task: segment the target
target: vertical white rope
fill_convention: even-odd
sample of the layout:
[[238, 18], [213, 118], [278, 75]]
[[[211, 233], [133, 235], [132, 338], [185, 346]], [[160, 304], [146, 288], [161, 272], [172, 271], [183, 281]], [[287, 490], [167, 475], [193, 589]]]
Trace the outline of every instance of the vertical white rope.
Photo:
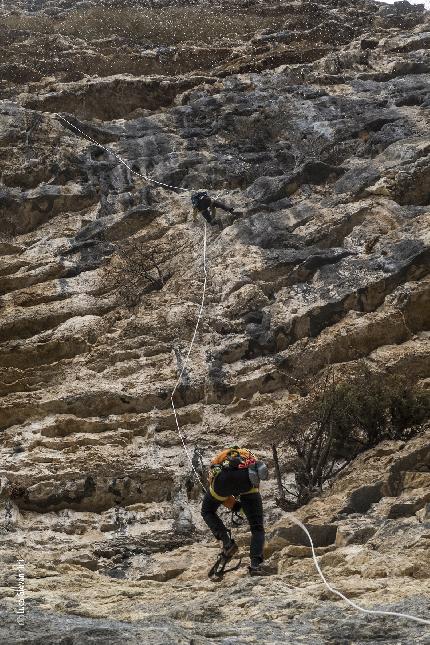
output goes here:
[[171, 402], [178, 434], [181, 440], [184, 451], [190, 463], [193, 472], [202, 489], [206, 492], [206, 488], [203, 483], [193, 463], [192, 458], [186, 445], [185, 440], [181, 432], [176, 410], [174, 403], [174, 395], [182, 379], [183, 374], [188, 365], [190, 357], [194, 344], [204, 309], [207, 280], [206, 253], [207, 247], [207, 225], [205, 220], [204, 228], [203, 251], [203, 268], [204, 278], [201, 302], [194, 331], [185, 360], [184, 361], [177, 380], [171, 394]]
[[178, 378], [176, 383], [172, 392], [172, 397], [181, 381], [183, 373], [187, 367], [192, 349], [195, 341], [196, 336], [204, 308], [207, 279], [206, 256], [207, 234], [207, 225], [205, 221], [204, 230], [203, 253], [203, 264], [204, 278], [202, 295], [201, 302], [198, 315], [191, 342], [184, 362]]
[[[203, 313], [207, 281], [206, 255], [207, 245], [207, 225], [205, 220], [204, 231], [203, 256], [203, 267], [204, 277], [202, 297], [198, 315], [194, 331], [190, 345], [184, 362], [176, 383], [170, 397], [176, 425], [179, 436], [185, 453], [189, 461], [194, 474], [204, 491], [207, 491], [192, 461], [192, 458], [188, 450], [183, 436], [181, 432], [178, 418], [174, 402], [174, 395], [182, 379], [183, 374], [189, 362], [190, 355], [193, 348], [200, 322]], [[111, 149], [101, 144], [84, 132], [77, 126], [61, 115], [56, 113], [56, 116], [78, 132], [85, 138], [102, 149], [111, 154], [133, 174], [138, 176], [149, 182], [171, 189], [186, 192], [191, 192], [190, 190], [160, 182], [132, 169], [122, 158]]]

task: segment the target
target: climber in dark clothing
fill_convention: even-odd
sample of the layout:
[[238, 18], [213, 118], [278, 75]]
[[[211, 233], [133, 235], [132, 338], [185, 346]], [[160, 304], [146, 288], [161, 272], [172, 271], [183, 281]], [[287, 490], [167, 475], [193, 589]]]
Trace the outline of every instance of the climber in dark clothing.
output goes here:
[[[261, 575], [262, 571], [261, 565], [263, 561], [263, 550], [265, 538], [262, 499], [259, 490], [259, 479], [266, 479], [268, 475], [266, 466], [263, 462], [257, 461], [253, 454], [247, 449], [232, 447], [222, 452], [213, 459], [211, 465], [210, 486], [204, 497], [201, 513], [204, 520], [212, 532], [215, 538], [222, 541], [223, 545], [222, 553], [228, 561], [239, 549], [224, 524], [217, 514], [218, 507], [222, 504], [236, 513], [243, 511], [249, 523], [251, 531], [250, 560], [249, 574], [254, 575]], [[236, 498], [240, 496], [240, 501]]]
[[233, 213], [235, 208], [230, 208], [218, 201], [211, 198], [207, 192], [200, 191], [192, 195], [191, 200], [193, 207], [193, 215], [195, 220], [198, 212], [200, 212], [207, 222], [211, 225], [215, 225], [216, 209], [217, 207], [226, 212]]

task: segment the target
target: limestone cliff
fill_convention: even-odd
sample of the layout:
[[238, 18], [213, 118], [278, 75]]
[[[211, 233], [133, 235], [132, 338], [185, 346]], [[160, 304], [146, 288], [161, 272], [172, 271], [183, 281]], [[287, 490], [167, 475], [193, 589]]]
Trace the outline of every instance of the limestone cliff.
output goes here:
[[[203, 220], [192, 221], [189, 193], [161, 189], [132, 173], [113, 156], [61, 120], [61, 114], [91, 138], [124, 158], [132, 169], [158, 181], [191, 189], [206, 188], [237, 211], [208, 232], [208, 288], [203, 320], [176, 399], [180, 424], [191, 453], [207, 463], [213, 451], [234, 441], [252, 447], [270, 463], [270, 442], [281, 442], [284, 418], [299, 419], [325, 366], [347, 376], [360, 361], [381, 374], [403, 374], [424, 388], [429, 386], [430, 269], [430, 17], [423, 7], [401, 2], [391, 6], [369, 0], [190, 2], [108, 2], [64, 0], [6, 1], [0, 13], [0, 196], [1, 532], [1, 643], [308, 643], [428, 643], [428, 630], [417, 624], [356, 614], [324, 588], [313, 566], [307, 541], [275, 505], [275, 479], [264, 486], [268, 539], [267, 555], [276, 574], [258, 580], [246, 578], [245, 567], [217, 586], [205, 576], [217, 550], [199, 516], [200, 495], [178, 437], [169, 398], [191, 340], [202, 293]], [[429, 618], [430, 444], [428, 431], [410, 442], [387, 442], [360, 457], [324, 495], [299, 511], [314, 537], [323, 570], [334, 585], [365, 607], [385, 607]], [[166, 250], [171, 262], [163, 288], [146, 292], [139, 305], [129, 310], [109, 282], [120, 244], [129, 239]], [[17, 624], [17, 560], [25, 561], [25, 621]], [[238, 538], [245, 550], [248, 532], [240, 528]]]

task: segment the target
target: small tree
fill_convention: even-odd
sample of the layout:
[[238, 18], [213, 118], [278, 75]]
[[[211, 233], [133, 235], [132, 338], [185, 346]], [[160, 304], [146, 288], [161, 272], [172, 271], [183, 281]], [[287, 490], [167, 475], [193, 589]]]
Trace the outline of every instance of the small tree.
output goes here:
[[109, 265], [105, 268], [104, 275], [108, 289], [116, 292], [121, 303], [125, 306], [130, 308], [140, 304], [145, 294], [162, 289], [173, 273], [171, 248], [151, 241], [144, 241], [136, 239], [122, 241], [117, 244], [116, 251]]
[[309, 409], [307, 420], [299, 430], [288, 429], [288, 443], [286, 455], [289, 461], [289, 470], [294, 473], [294, 482], [289, 487], [285, 486], [280, 475], [281, 471], [276, 446], [274, 450], [275, 469], [278, 475], [279, 505], [289, 509], [302, 506], [321, 493], [325, 485], [329, 483], [360, 453], [376, 445], [384, 439], [400, 439], [407, 440], [419, 432], [421, 424], [430, 417], [430, 393], [419, 389], [404, 378], [390, 376], [384, 377], [362, 366], [349, 382], [337, 383], [332, 372], [328, 371], [321, 387]]

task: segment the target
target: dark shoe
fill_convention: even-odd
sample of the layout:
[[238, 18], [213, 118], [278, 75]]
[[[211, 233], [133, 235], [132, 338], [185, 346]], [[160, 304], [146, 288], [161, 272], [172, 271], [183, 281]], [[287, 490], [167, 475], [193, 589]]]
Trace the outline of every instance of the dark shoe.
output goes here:
[[251, 564], [248, 568], [249, 575], [252, 576], [259, 576], [264, 575], [262, 565], [260, 564], [253, 565]]
[[271, 569], [263, 564], [261, 563], [251, 563], [251, 564], [248, 568], [249, 575], [252, 576], [265, 576], [274, 575], [278, 572], [274, 569]]
[[227, 559], [231, 559], [238, 551], [238, 546], [233, 539], [228, 544], [224, 546], [222, 552], [223, 556]]

